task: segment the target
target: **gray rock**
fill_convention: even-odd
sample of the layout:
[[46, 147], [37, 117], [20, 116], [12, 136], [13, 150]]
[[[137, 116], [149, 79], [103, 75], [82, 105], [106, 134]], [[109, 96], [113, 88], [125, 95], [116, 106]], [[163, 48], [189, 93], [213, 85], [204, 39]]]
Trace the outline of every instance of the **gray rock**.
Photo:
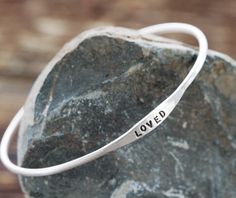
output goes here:
[[[193, 64], [196, 58], [196, 52], [192, 47], [159, 37], [149, 36], [142, 37], [134, 30], [110, 27], [88, 31], [77, 37], [63, 48], [61, 52], [50, 62], [35, 83], [25, 106], [26, 110], [21, 126], [18, 142], [18, 164], [27, 167], [35, 168], [55, 165], [76, 158], [92, 151], [104, 145], [121, 135], [162, 101], [178, 86]], [[202, 197], [213, 198], [225, 197], [230, 198], [236, 198], [236, 85], [236, 74], [235, 61], [224, 55], [210, 51], [204, 67], [197, 78], [187, 91], [176, 108], [164, 123], [153, 132], [136, 142], [126, 146], [95, 161], [60, 174], [44, 177], [20, 177], [21, 186], [27, 197], [42, 198], [166, 198], [198, 198]]]

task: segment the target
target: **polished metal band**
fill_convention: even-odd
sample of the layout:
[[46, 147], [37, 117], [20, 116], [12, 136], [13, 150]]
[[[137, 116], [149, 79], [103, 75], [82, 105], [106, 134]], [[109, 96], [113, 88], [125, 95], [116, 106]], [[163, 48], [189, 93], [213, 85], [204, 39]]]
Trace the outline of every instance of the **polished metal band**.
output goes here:
[[165, 23], [151, 26], [138, 30], [138, 33], [142, 35], [158, 33], [167, 33], [178, 32], [192, 35], [198, 40], [199, 46], [199, 51], [197, 59], [189, 73], [175, 91], [166, 99], [159, 105], [148, 114], [125, 133], [119, 137], [108, 144], [86, 155], [70, 161], [57, 165], [49, 167], [43, 168], [37, 168], [33, 169], [29, 168], [24, 168], [16, 165], [11, 162], [8, 155], [8, 152], [11, 139], [24, 113], [23, 107], [20, 109], [11, 122], [6, 130], [5, 134], [3, 136], [0, 147], [0, 156], [3, 164], [11, 171], [17, 174], [28, 176], [45, 176], [54, 174], [62, 172], [73, 168], [94, 160], [108, 153], [135, 141], [143, 137], [152, 131], [162, 123], [168, 116], [176, 106], [186, 90], [193, 81], [201, 69], [205, 61], [207, 54], [208, 47], [207, 40], [205, 36], [202, 31], [195, 27], [189, 24], [179, 23]]

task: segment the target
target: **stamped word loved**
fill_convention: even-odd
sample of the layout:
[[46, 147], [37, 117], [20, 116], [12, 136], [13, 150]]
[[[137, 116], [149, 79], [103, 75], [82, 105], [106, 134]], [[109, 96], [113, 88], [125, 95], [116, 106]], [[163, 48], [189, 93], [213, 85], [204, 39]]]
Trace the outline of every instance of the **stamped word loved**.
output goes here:
[[162, 121], [166, 114], [164, 111], [158, 111], [160, 112], [151, 119], [144, 124], [140, 125], [138, 129], [134, 131], [135, 134], [137, 138], [138, 138], [143, 135], [144, 135], [145, 132], [147, 132]]

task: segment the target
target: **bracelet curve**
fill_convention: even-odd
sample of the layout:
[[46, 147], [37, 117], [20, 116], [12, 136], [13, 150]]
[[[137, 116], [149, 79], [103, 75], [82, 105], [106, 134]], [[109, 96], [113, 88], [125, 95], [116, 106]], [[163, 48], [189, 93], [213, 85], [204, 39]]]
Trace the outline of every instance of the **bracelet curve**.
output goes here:
[[9, 158], [8, 153], [10, 142], [14, 133], [22, 118], [24, 113], [23, 107], [18, 111], [10, 123], [5, 132], [2, 139], [0, 146], [0, 157], [2, 162], [8, 169], [14, 173], [26, 176], [46, 176], [56, 174], [73, 168], [84, 164], [94, 160], [112, 151], [114, 151], [143, 137], [149, 133], [162, 123], [168, 116], [176, 106], [186, 90], [193, 81], [201, 69], [205, 61], [207, 54], [208, 47], [207, 40], [205, 36], [201, 30], [194, 26], [189, 24], [181, 23], [164, 23], [146, 27], [136, 31], [141, 35], [151, 34], [158, 33], [169, 33], [176, 32], [188, 34], [193, 36], [197, 39], [199, 46], [199, 51], [198, 56], [193, 66], [190, 71], [182, 82], [172, 94], [153, 110], [122, 135], [116, 139], [104, 146], [94, 151], [76, 159], [57, 165], [49, 167], [43, 168], [26, 168], [18, 166], [11, 162]]

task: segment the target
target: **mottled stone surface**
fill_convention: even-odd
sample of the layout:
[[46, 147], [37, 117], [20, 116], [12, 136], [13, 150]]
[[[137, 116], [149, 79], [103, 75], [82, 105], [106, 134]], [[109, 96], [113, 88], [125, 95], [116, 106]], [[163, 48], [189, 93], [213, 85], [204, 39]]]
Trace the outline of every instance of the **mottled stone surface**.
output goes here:
[[[196, 51], [191, 47], [168, 40], [149, 36], [142, 37], [132, 30], [116, 28], [106, 28], [89, 31], [76, 38], [57, 55], [45, 69], [34, 85], [26, 104], [26, 112], [21, 126], [18, 144], [18, 163], [26, 167], [44, 167], [61, 163], [88, 153], [104, 145], [125, 132], [169, 95], [183, 79], [196, 59]], [[22, 187], [27, 197], [42, 198], [161, 198], [169, 197], [173, 198], [198, 197], [217, 198], [223, 197], [232, 198], [236, 197], [236, 90], [236, 74], [235, 61], [224, 55], [210, 51], [205, 65], [199, 76], [190, 87], [174, 111], [162, 125], [150, 134], [136, 142], [85, 165], [57, 175], [45, 177], [20, 177]]]

